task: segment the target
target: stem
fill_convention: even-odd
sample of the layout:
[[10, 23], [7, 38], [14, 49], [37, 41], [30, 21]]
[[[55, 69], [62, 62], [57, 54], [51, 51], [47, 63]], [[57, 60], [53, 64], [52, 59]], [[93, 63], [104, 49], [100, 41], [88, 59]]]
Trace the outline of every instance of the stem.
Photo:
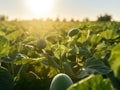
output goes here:
[[60, 56], [60, 68], [62, 71], [62, 62], [61, 55], [61, 51], [60, 42], [58, 40], [58, 46], [60, 54], [59, 58]]
[[14, 65], [15, 64], [11, 63], [11, 74], [14, 78]]
[[120, 90], [120, 84], [117, 78], [116, 79], [113, 73], [113, 72], [111, 72], [107, 74], [107, 76], [110, 80], [112, 84], [115, 89], [116, 90]]
[[89, 38], [90, 34], [90, 30], [88, 30], [87, 35], [87, 40]]

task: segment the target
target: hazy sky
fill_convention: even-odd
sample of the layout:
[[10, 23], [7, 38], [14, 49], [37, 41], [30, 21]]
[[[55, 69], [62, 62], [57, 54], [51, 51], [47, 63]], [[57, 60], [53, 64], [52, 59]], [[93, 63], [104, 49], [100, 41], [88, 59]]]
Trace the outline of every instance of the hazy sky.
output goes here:
[[[91, 20], [96, 20], [97, 16], [101, 15], [99, 14], [104, 15], [106, 13], [110, 14], [111, 15], [112, 15], [114, 20], [120, 20], [120, 0], [54, 0], [54, 8], [53, 6], [51, 13], [50, 11], [48, 16], [47, 14], [46, 17], [51, 17], [53, 18], [58, 16], [62, 18], [64, 17], [69, 18], [67, 19], [74, 17], [72, 18], [77, 18], [82, 20], [82, 19], [87, 17]], [[0, 14], [3, 14], [9, 16], [11, 18], [28, 19], [32, 18], [36, 18], [36, 17], [30, 9], [29, 7], [26, 7], [26, 3], [24, 2], [27, 0], [0, 0]], [[49, 0], [46, 0], [46, 4], [47, 2]], [[39, 16], [41, 17], [39, 18], [43, 17], [45, 16]], [[33, 1], [36, 2], [36, 0]], [[44, 11], [44, 8], [43, 9]]]

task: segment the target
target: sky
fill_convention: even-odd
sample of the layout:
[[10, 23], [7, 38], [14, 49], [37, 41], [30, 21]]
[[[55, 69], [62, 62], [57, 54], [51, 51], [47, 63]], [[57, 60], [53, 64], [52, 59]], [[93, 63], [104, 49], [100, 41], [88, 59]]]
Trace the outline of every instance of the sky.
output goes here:
[[[42, 15], [38, 15], [31, 10], [33, 7], [32, 8], [26, 3], [29, 3], [29, 0], [0, 0], [0, 15], [5, 15], [12, 19], [25, 19], [42, 18], [47, 18], [47, 17], [51, 18], [55, 18], [57, 17], [70, 19], [71, 18], [77, 19], [81, 20], [87, 17], [88, 18], [91, 20], [96, 20], [98, 16], [106, 14], [112, 15], [113, 19], [113, 20], [117, 20], [120, 21], [120, 0], [53, 0], [54, 4], [52, 4], [53, 6], [50, 11]], [[43, 3], [44, 9], [42, 6], [42, 11], [45, 10], [45, 7], [50, 6], [46, 4], [45, 6]], [[50, 0], [44, 0], [46, 3]], [[39, 0], [42, 3], [43, 0]], [[35, 3], [37, 0], [34, 0]], [[35, 5], [34, 6], [35, 8]]]

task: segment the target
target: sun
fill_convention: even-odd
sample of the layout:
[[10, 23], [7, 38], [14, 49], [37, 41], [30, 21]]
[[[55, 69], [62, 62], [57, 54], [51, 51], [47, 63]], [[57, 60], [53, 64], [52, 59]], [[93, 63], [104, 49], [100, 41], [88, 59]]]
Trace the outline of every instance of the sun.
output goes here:
[[36, 17], [40, 17], [49, 16], [49, 14], [52, 10], [54, 6], [54, 0], [26, 0], [26, 3], [28, 8]]

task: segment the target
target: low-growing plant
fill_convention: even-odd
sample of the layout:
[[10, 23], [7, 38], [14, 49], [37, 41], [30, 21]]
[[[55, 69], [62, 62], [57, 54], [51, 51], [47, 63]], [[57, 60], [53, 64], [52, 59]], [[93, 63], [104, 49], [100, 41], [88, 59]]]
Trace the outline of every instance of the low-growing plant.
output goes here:
[[[68, 22], [60, 24], [57, 22], [54, 24], [59, 26], [54, 26], [53, 21], [52, 23], [54, 27], [49, 28], [47, 27], [42, 28], [43, 30], [47, 28], [51, 30], [50, 34], [48, 36], [48, 31], [44, 32], [44, 35], [41, 35], [41, 33], [43, 31], [35, 32], [34, 27], [30, 28], [25, 26], [27, 22], [24, 23], [24, 28], [15, 22], [5, 23], [7, 22], [0, 22], [0, 78], [0, 82], [1, 90], [12, 90], [13, 88], [16, 90], [50, 90], [50, 83], [56, 81], [57, 79], [53, 79], [56, 74], [63, 73], [60, 76], [67, 78], [67, 82], [69, 83], [73, 81], [73, 86], [72, 83], [67, 86], [69, 90], [96, 90], [96, 89], [100, 90], [107, 89], [111, 90], [115, 89], [116, 90], [120, 90], [120, 77], [119, 79], [120, 72], [119, 65], [120, 67], [119, 58], [119, 54], [120, 32], [119, 27], [120, 29], [119, 23], [111, 22], [105, 23], [99, 22], [93, 23], [95, 22], [87, 22], [76, 24], [76, 22], [72, 23]], [[53, 26], [45, 23], [44, 21], [45, 25]], [[63, 79], [58, 79], [58, 83], [60, 81]], [[70, 28], [76, 27], [74, 30]], [[98, 87], [102, 85], [102, 88]], [[35, 25], [36, 23], [31, 22]], [[52, 31], [54, 29], [57, 31]], [[69, 75], [69, 80], [68, 78]]]

